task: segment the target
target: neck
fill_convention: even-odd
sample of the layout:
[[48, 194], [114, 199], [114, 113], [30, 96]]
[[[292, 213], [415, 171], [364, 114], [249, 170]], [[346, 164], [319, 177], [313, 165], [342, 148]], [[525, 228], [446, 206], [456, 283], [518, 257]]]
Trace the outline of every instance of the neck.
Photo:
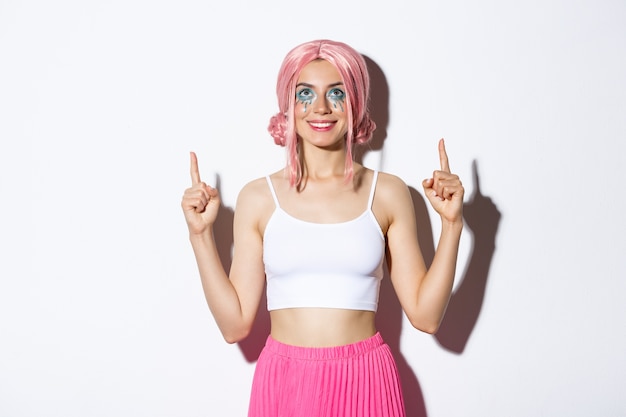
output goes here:
[[303, 176], [313, 179], [319, 178], [342, 177], [345, 175], [346, 148], [343, 145], [333, 149], [314, 147], [316, 146], [307, 146], [308, 144], [304, 142], [301, 152], [303, 168], [304, 168]]

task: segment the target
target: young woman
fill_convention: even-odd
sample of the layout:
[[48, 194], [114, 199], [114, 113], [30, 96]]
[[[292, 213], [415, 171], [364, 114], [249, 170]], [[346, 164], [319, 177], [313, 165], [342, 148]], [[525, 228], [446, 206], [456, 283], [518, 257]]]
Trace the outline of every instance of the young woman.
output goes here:
[[220, 262], [212, 231], [220, 203], [217, 190], [201, 181], [196, 154], [191, 153], [191, 187], [184, 192], [182, 204], [208, 305], [226, 341], [234, 344], [249, 335], [265, 285], [272, 329], [256, 366], [249, 409], [249, 417], [306, 416], [376, 417], [404, 415], [404, 406], [395, 362], [374, 323], [385, 256], [393, 286], [406, 315], [415, 328], [430, 333], [437, 332], [451, 294], [462, 227], [463, 187], [458, 177], [450, 172], [443, 140], [439, 142], [440, 169], [422, 183], [425, 195], [441, 218], [441, 234], [432, 265], [427, 270], [418, 244], [414, 210], [408, 187], [396, 176], [371, 170], [353, 161], [353, 147], [368, 142], [375, 128], [368, 111], [369, 77], [363, 57], [347, 44], [326, 40], [319, 40], [299, 45], [287, 54], [278, 75], [277, 92], [280, 112], [271, 119], [269, 130], [276, 143], [287, 148], [287, 166], [272, 174], [249, 182], [239, 193], [234, 218], [234, 254], [229, 276]]

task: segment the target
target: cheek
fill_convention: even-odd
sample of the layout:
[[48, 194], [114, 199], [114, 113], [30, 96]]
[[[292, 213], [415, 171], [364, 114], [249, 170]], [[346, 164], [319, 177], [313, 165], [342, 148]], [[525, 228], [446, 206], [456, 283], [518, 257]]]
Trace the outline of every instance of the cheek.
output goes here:
[[343, 99], [337, 98], [330, 98], [329, 100], [333, 109], [333, 111], [338, 112], [345, 113], [345, 102]]
[[310, 109], [311, 105], [310, 103], [306, 102], [305, 103], [301, 102], [296, 102], [294, 109], [294, 113], [296, 116], [304, 114]]
[[295, 110], [296, 116], [294, 119], [295, 124], [294, 122], [295, 133], [300, 137], [300, 133], [304, 131], [306, 124], [305, 118], [301, 116], [305, 113], [303, 113], [301, 108]]

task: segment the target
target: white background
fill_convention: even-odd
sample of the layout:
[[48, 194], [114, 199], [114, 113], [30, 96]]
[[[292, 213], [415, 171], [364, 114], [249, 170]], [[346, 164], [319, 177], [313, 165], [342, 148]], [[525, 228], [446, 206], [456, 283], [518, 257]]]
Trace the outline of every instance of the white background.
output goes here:
[[[273, 87], [280, 62], [291, 46], [322, 37], [347, 42], [369, 58], [374, 73], [378, 144], [364, 156], [366, 165], [398, 174], [414, 189], [438, 166], [436, 142], [445, 136], [452, 167], [464, 180], [467, 204], [475, 202], [477, 225], [464, 233], [455, 295], [443, 335], [436, 337], [414, 331], [393, 305], [393, 294], [383, 293], [381, 330], [396, 350], [403, 377], [410, 416], [626, 416], [626, 335], [624, 297], [626, 293], [624, 163], [626, 132], [626, 3], [619, 1], [346, 1], [342, 2], [244, 1], [20, 1], [0, 0], [0, 416], [134, 416], [245, 416], [256, 351], [263, 338], [263, 326], [243, 345], [225, 344], [205, 304], [179, 203], [188, 182], [188, 151], [197, 151], [204, 180], [213, 183], [219, 175], [224, 204], [220, 237], [227, 244], [229, 223], [239, 188], [246, 182], [282, 167], [284, 155], [265, 130], [270, 116], [277, 111]], [[417, 204], [422, 220], [421, 238], [438, 229], [438, 219]], [[495, 250], [475, 237], [495, 232]]]

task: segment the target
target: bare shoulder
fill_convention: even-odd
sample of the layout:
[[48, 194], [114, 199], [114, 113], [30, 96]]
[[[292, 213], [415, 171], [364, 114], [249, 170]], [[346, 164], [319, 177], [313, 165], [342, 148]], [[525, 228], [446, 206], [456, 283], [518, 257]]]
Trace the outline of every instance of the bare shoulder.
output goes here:
[[245, 222], [254, 224], [260, 231], [264, 230], [264, 226], [274, 210], [274, 201], [269, 186], [265, 177], [261, 177], [253, 180], [244, 185], [239, 193], [235, 209], [235, 217]]
[[373, 206], [374, 213], [379, 221], [382, 230], [385, 232], [399, 219], [411, 214], [413, 209], [413, 205], [410, 193], [407, 185], [404, 180], [397, 176], [389, 173], [379, 172]]
[[377, 195], [381, 197], [385, 200], [391, 202], [396, 199], [405, 197], [408, 192], [408, 187], [404, 180], [393, 174], [383, 172], [379, 172], [378, 181], [377, 180], [376, 191]]
[[271, 192], [265, 177], [261, 177], [253, 180], [244, 185], [240, 191], [237, 200], [236, 210], [245, 209], [251, 206], [261, 206], [265, 203], [272, 203], [272, 199]]

